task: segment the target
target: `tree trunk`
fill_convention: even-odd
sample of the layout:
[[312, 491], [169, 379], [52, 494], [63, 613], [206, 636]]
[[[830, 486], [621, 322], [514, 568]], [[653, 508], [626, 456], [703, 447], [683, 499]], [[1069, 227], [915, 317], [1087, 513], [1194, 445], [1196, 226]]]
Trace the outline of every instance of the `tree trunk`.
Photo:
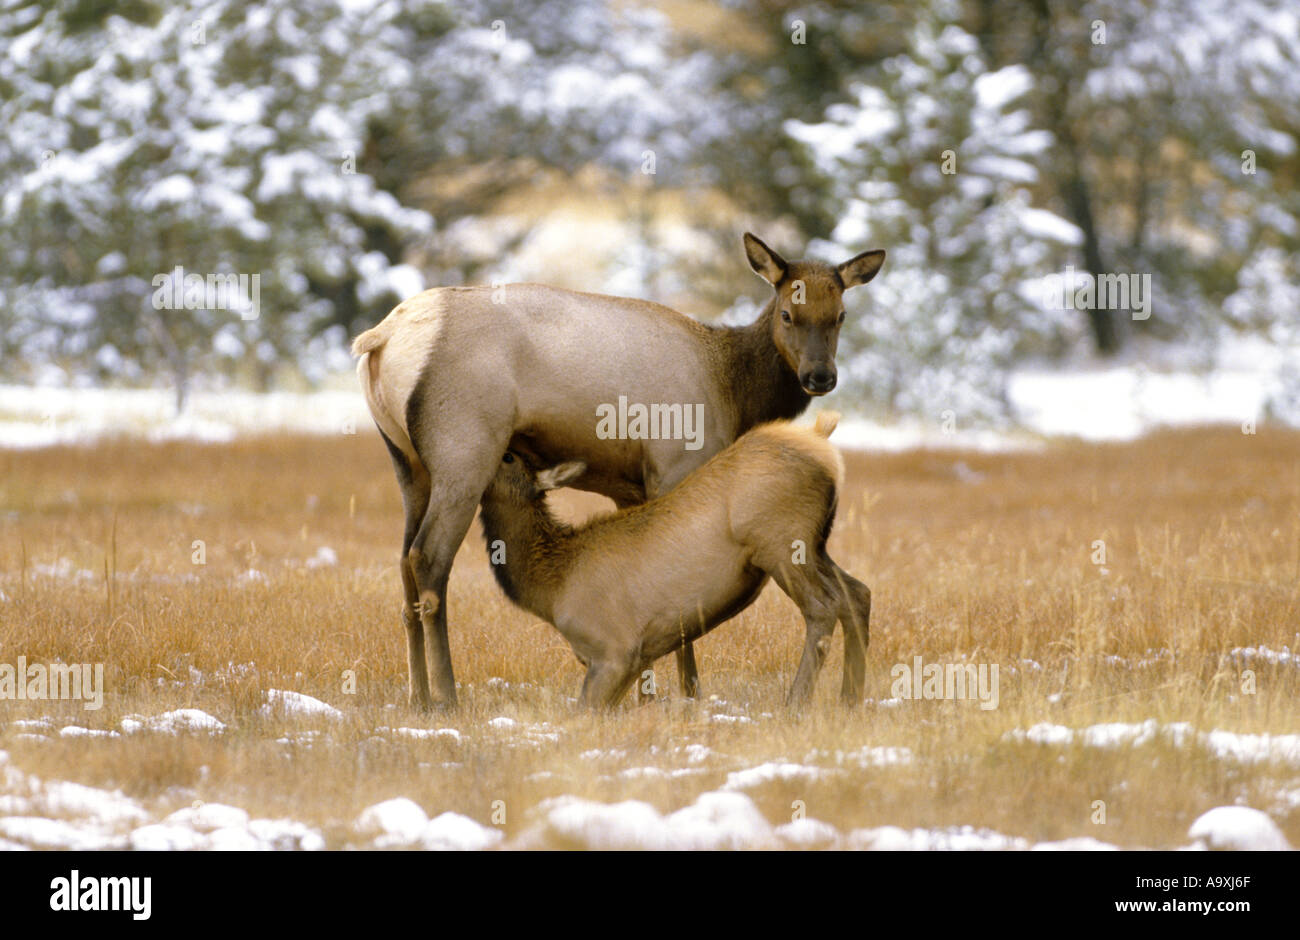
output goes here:
[[[1083, 234], [1084, 267], [1094, 278], [1106, 270], [1093, 210], [1093, 196], [1084, 171], [1082, 148], [1071, 127], [1069, 105], [1075, 82], [1071, 57], [1050, 48], [1051, 38], [1066, 32], [1052, 11], [1050, 0], [1037, 0], [1034, 7], [1036, 13], [1034, 38], [1028, 64], [1041, 83], [1050, 86], [1043, 109], [1049, 129], [1053, 135], [1063, 167], [1055, 182], [1067, 213]], [[1120, 347], [1120, 336], [1113, 311], [1094, 306], [1088, 313], [1096, 352], [1104, 356], [1114, 355]]]

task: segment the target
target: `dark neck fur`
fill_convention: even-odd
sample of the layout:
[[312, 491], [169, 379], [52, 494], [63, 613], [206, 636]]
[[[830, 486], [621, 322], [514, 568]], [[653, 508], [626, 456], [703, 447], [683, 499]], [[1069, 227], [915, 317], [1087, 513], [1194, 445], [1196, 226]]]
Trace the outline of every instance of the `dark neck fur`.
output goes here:
[[[515, 604], [548, 621], [552, 621], [553, 589], [558, 585], [562, 558], [561, 546], [566, 543], [573, 531], [571, 527], [556, 520], [542, 500], [530, 503], [514, 497], [496, 498], [489, 495], [483, 499], [481, 520], [492, 572], [504, 592]], [[493, 543], [499, 539], [505, 545], [505, 564], [492, 564]]]
[[806, 409], [811, 399], [801, 386], [795, 373], [784, 360], [773, 341], [773, 321], [776, 314], [776, 299], [774, 295], [753, 323], [742, 327], [723, 328], [722, 345], [724, 357], [724, 375], [730, 375], [730, 386], [726, 391], [733, 394], [737, 411], [736, 437], [757, 425], [771, 420], [795, 418]]

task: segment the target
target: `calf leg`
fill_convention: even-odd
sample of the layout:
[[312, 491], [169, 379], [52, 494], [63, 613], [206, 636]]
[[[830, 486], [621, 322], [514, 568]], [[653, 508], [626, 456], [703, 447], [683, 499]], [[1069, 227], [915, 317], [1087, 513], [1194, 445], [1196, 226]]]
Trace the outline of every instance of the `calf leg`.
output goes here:
[[806, 703], [811, 696], [814, 685], [829, 650], [836, 620], [833, 608], [824, 602], [819, 602], [804, 610], [806, 633], [805, 644], [797, 672], [786, 701], [787, 705], [798, 707]]
[[809, 699], [817, 677], [828, 653], [840, 606], [838, 594], [833, 585], [815, 568], [797, 566], [792, 569], [787, 567], [769, 573], [800, 608], [805, 621], [806, 635], [804, 648], [796, 674], [787, 698], [787, 705], [799, 707]]
[[827, 557], [829, 572], [839, 596], [838, 617], [844, 631], [844, 670], [841, 698], [844, 703], [852, 705], [861, 702], [865, 686], [865, 670], [866, 654], [869, 642], [869, 629], [871, 593], [867, 586], [847, 573]]
[[[658, 468], [652, 465], [644, 468], [646, 499], [653, 499], [671, 490], [686, 477], [694, 467], [685, 461], [676, 461], [667, 473], [661, 474]], [[697, 664], [692, 640], [687, 639], [676, 652], [676, 659], [680, 688], [683, 695], [688, 698], [698, 698], [700, 694], [700, 683]]]

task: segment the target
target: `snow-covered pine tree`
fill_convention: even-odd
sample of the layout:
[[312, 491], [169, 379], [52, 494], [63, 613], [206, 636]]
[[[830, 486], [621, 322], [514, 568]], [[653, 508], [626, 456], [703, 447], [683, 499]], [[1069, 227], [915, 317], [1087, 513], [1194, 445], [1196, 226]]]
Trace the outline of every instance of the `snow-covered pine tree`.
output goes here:
[[1046, 348], [1080, 327], [1076, 316], [1047, 304], [1041, 280], [1059, 267], [1067, 247], [1080, 241], [1077, 228], [1054, 214], [1030, 205], [1031, 188], [1039, 176], [1034, 160], [1052, 141], [1016, 103], [1029, 90], [1030, 74], [1019, 66], [988, 70], [976, 39], [959, 26], [959, 4], [943, 0], [924, 3], [903, 54], [893, 57], [856, 90], [852, 101], [829, 107], [824, 123], [787, 125], [788, 132], [805, 143], [821, 170], [831, 178], [830, 192], [842, 221], [823, 251], [834, 258], [875, 246], [890, 252], [883, 272], [866, 292], [850, 296], [850, 317], [841, 341], [843, 373], [869, 408], [923, 415], [959, 425], [1007, 417], [1006, 378], [1014, 358]]
[[[353, 166], [371, 113], [383, 103], [374, 86], [385, 65], [381, 18], [354, 2], [269, 0], [252, 6], [230, 0], [183, 0], [179, 3], [131, 5], [129, 16], [100, 11], [89, 19], [79, 3], [8, 5], [0, 16], [5, 53], [0, 59], [1, 123], [10, 131], [0, 143], [0, 170], [11, 182], [0, 205], [0, 291], [7, 359], [31, 365], [27, 378], [52, 378], [49, 368], [93, 379], [127, 380], [156, 371], [164, 359], [181, 386], [190, 371], [241, 372], [264, 383], [279, 360], [337, 365], [347, 327], [359, 311], [378, 317], [394, 300], [423, 286], [417, 273], [394, 258], [401, 246], [432, 228], [427, 214], [404, 207]], [[187, 273], [260, 275], [258, 318], [218, 309], [154, 309], [154, 278], [179, 266]]]
[[[478, 280], [501, 273], [497, 248], [475, 254], [452, 227], [490, 209], [495, 199], [548, 167], [571, 172], [592, 163], [632, 176], [653, 151], [657, 183], [717, 185], [702, 154], [731, 140], [743, 110], [715, 103], [713, 60], [702, 54], [669, 55], [666, 17], [597, 0], [522, 0], [505, 8], [486, 0], [386, 2], [375, 0], [139, 0], [119, 8], [64, 0], [48, 3], [16, 1], [0, 9], [0, 173], [6, 182], [0, 214], [0, 368], [10, 380], [147, 382], [154, 374], [238, 374], [262, 382], [286, 364], [309, 378], [347, 364], [345, 338], [424, 286], [412, 262], [432, 260], [440, 284], [480, 265]], [[152, 310], [152, 280], [180, 266], [195, 274], [256, 273], [261, 277], [260, 316], [250, 321], [218, 309]], [[447, 235], [433, 232], [431, 215], [410, 206], [432, 206]], [[440, 198], [435, 183], [450, 178], [458, 195]]]

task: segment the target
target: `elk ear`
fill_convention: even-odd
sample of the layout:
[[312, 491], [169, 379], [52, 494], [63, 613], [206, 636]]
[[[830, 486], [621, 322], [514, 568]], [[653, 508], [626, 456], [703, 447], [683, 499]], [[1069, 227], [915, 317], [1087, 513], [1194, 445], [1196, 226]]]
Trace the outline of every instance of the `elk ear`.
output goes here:
[[844, 285], [844, 290], [865, 284], [873, 279], [883, 265], [886, 255], [885, 250], [868, 250], [838, 265], [837, 271]]
[[788, 266], [786, 261], [777, 253], [755, 236], [750, 233], [746, 232], [743, 237], [744, 246], [748, 260], [753, 270], [774, 286], [778, 284], [785, 275]]
[[536, 482], [539, 489], [543, 491], [547, 491], [564, 486], [585, 473], [587, 466], [584, 462], [567, 462], [537, 473]]

